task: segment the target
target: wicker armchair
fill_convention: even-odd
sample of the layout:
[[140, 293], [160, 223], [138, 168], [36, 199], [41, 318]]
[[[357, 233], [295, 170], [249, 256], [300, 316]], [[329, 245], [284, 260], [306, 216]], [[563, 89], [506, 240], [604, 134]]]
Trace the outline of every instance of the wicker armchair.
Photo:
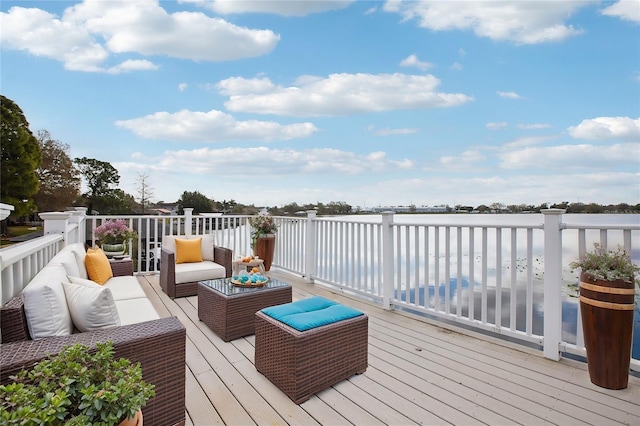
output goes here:
[[[182, 280], [176, 277], [176, 264], [175, 243], [171, 244], [171, 240], [177, 238], [174, 236], [166, 236], [161, 250], [160, 273], [160, 285], [163, 291], [171, 298], [193, 296], [197, 295], [197, 282], [203, 280], [231, 277], [233, 268], [233, 263], [232, 250], [223, 247], [215, 246], [211, 239], [209, 244], [205, 250], [212, 250], [211, 262], [206, 260], [202, 262], [203, 264], [212, 262], [224, 268], [222, 277], [216, 270], [215, 275], [208, 275], [203, 271], [199, 271], [202, 265], [192, 264], [183, 264], [179, 265], [183, 270], [186, 265], [193, 265], [194, 272], [187, 275], [196, 279]], [[187, 238], [198, 238], [203, 237], [203, 248], [206, 243], [204, 236], [194, 235]]]

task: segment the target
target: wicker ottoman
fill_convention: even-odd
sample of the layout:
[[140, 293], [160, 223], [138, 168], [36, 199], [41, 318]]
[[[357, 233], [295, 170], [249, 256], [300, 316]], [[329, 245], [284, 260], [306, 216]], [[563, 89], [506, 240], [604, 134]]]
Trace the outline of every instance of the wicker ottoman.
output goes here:
[[[334, 305], [357, 312], [357, 316], [348, 319], [322, 318], [322, 308], [312, 315], [326, 324], [300, 331], [265, 313], [277, 307], [267, 308], [256, 313], [255, 334], [255, 368], [272, 382], [297, 404], [307, 401], [312, 395], [353, 375], [365, 372], [368, 364], [368, 317], [360, 312], [320, 297], [314, 297], [303, 300], [320, 299]], [[285, 309], [291, 306], [294, 310], [302, 301], [281, 305]]]

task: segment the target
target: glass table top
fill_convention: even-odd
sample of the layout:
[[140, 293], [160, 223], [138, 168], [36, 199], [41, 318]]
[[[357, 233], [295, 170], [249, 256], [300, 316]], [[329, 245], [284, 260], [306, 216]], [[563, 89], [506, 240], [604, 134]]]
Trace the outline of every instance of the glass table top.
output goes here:
[[288, 284], [284, 282], [275, 279], [269, 278], [269, 281], [263, 287], [239, 287], [230, 282], [230, 278], [226, 278], [222, 279], [208, 280], [200, 281], [199, 283], [215, 290], [226, 295], [232, 295], [258, 291], [271, 288], [284, 287], [288, 286]]

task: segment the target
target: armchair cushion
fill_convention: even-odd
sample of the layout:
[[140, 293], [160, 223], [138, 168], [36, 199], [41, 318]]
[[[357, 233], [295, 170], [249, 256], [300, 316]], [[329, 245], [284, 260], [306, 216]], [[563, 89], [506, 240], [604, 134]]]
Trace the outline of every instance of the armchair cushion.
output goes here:
[[196, 263], [191, 263], [175, 264], [175, 283], [177, 284], [202, 281], [203, 280], [225, 278], [226, 276], [226, 267], [210, 261], [203, 261]]
[[102, 286], [105, 282], [114, 276], [108, 259], [102, 250], [98, 248], [99, 249], [89, 249], [85, 257], [85, 265], [89, 279], [96, 282]]
[[65, 282], [62, 284], [64, 289], [69, 310], [74, 324], [79, 331], [84, 332], [113, 327], [120, 326], [120, 319], [116, 305], [110, 289], [99, 285], [88, 280], [81, 284]]
[[176, 249], [176, 264], [186, 263], [203, 262], [202, 251], [202, 238], [186, 240], [188, 239], [175, 239]]

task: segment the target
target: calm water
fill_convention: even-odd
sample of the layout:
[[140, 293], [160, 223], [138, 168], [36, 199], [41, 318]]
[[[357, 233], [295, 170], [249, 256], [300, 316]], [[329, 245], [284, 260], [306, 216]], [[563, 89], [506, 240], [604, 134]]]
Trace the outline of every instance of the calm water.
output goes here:
[[[563, 321], [563, 340], [574, 344], [576, 340], [577, 318], [579, 306], [577, 297], [578, 271], [571, 271], [569, 263], [578, 258], [578, 230], [566, 229], [562, 232], [563, 280], [563, 299], [562, 303]], [[402, 224], [429, 224], [461, 226], [480, 225], [512, 225], [516, 227], [530, 225], [538, 225], [544, 223], [544, 214], [498, 215], [477, 215], [463, 214], [441, 215], [394, 215], [394, 222]], [[543, 234], [541, 230], [534, 230], [533, 241], [533, 254], [534, 260], [533, 333], [542, 334], [544, 313], [543, 308], [543, 277], [544, 273]], [[608, 215], [564, 214], [561, 221], [569, 226], [578, 225], [640, 225], [640, 215]], [[634, 323], [633, 358], [640, 359], [640, 295], [637, 291]], [[427, 285], [421, 284], [418, 293], [419, 302], [432, 306], [436, 289], [432, 277]], [[524, 301], [524, 282], [518, 281], [517, 286], [518, 312], [522, 312], [516, 320], [518, 330], [524, 330], [526, 320], [524, 316], [525, 306], [519, 301]], [[640, 231], [632, 231], [632, 260], [640, 265]], [[509, 312], [508, 305], [510, 296], [508, 287], [502, 294], [503, 306], [502, 325], [509, 326]], [[593, 243], [601, 241], [599, 230], [586, 230], [586, 245], [588, 250], [593, 249]], [[610, 248], [623, 243], [622, 231], [608, 232], [607, 243]], [[463, 270], [467, 270], [468, 262], [478, 258], [481, 253], [477, 251], [480, 240], [477, 236], [473, 255], [465, 253], [466, 258]], [[477, 287], [481, 287], [477, 276], [471, 281], [468, 276], [464, 276], [461, 284], [463, 291], [469, 288], [469, 280]], [[509, 233], [505, 230], [503, 234], [503, 258], [509, 258], [505, 251], [510, 249]], [[495, 256], [496, 248], [495, 237], [487, 240], [489, 256]], [[452, 279], [450, 285], [450, 294], [452, 299], [456, 296], [457, 280]], [[495, 289], [489, 288], [488, 306], [496, 306], [491, 304], [495, 297]], [[400, 294], [401, 299], [408, 297], [413, 302], [416, 296], [415, 291]], [[445, 295], [443, 282], [438, 287], [441, 302]], [[456, 258], [455, 242], [452, 238], [451, 253], [454, 262]], [[367, 221], [380, 222], [380, 216], [367, 216]], [[509, 277], [508, 265], [503, 267], [503, 279]], [[480, 306], [479, 294], [474, 306]], [[462, 315], [466, 315], [468, 306], [464, 306]], [[489, 319], [494, 320], [493, 312], [489, 312]], [[519, 262], [526, 263], [526, 259], [518, 257]], [[495, 275], [495, 269], [489, 271], [489, 276]], [[479, 315], [479, 308], [474, 311]], [[527, 245], [520, 240], [519, 244]], [[450, 270], [455, 271], [453, 264]]]

